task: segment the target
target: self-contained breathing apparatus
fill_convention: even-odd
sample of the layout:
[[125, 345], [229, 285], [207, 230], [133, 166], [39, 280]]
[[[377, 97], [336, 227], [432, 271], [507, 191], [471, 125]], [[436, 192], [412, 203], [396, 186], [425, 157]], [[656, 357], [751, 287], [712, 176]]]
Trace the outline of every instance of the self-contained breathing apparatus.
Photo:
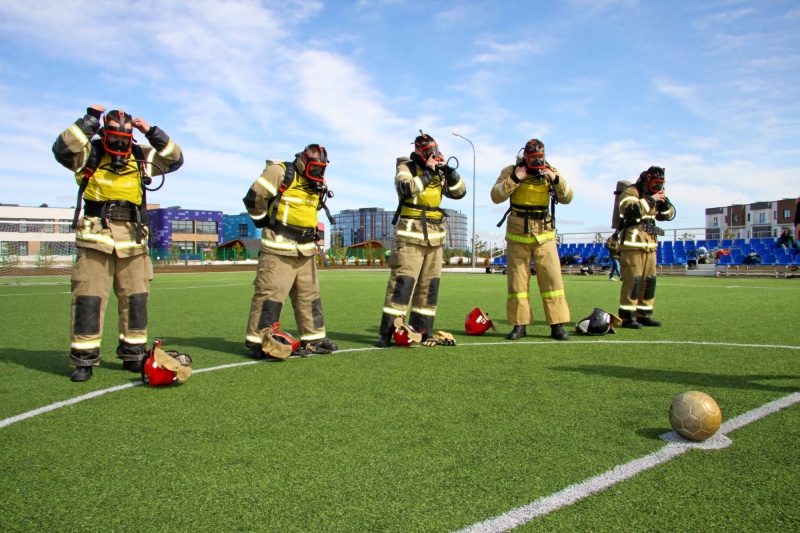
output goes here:
[[[418, 169], [422, 170], [422, 183], [424, 188], [431, 187], [441, 187], [445, 190], [456, 183], [451, 180], [451, 176], [459, 176], [455, 172], [459, 166], [459, 160], [451, 155], [446, 161], [439, 151], [438, 146], [433, 137], [420, 131], [414, 142], [415, 151], [407, 158], [398, 158], [398, 164], [405, 164], [412, 176], [418, 175]], [[420, 219], [422, 227], [424, 240], [428, 242], [427, 212], [432, 211], [441, 213], [444, 219], [448, 215], [439, 207], [420, 205], [407, 201], [412, 197], [410, 187], [400, 192], [404, 197], [400, 200], [392, 220], [392, 225], [397, 225], [403, 206], [421, 211]], [[432, 156], [437, 163], [432, 170], [427, 164]]]
[[[299, 243], [306, 243], [315, 242], [318, 254], [326, 268], [331, 265], [322, 248], [321, 237], [316, 228], [298, 228], [281, 223], [277, 219], [278, 206], [283, 195], [292, 185], [295, 179], [296, 169], [294, 162], [281, 162], [285, 169], [284, 177], [275, 194], [269, 201], [267, 205], [268, 216], [260, 221], [254, 221], [255, 225], [260, 228], [267, 227], [276, 233]], [[329, 162], [326, 149], [318, 144], [311, 144], [295, 156], [303, 162], [304, 166], [302, 175], [307, 181], [298, 187], [319, 196], [317, 211], [324, 210], [331, 225], [335, 225], [335, 221], [326, 204], [327, 200], [334, 197], [334, 193], [328, 188], [325, 179], [325, 171]]]
[[[539, 139], [531, 139], [519, 150], [514, 167], [511, 173], [511, 179], [518, 184], [522, 183], [543, 184], [547, 179], [545, 170], [554, 168], [546, 161], [544, 144]], [[533, 206], [510, 203], [510, 206], [496, 226], [501, 227], [512, 212], [524, 219], [524, 234], [529, 232], [529, 220], [539, 220], [546, 221], [549, 214], [550, 217], [550, 229], [555, 230], [556, 226], [555, 207], [558, 202], [555, 190], [552, 183], [548, 183], [548, 191], [550, 199], [548, 212], [548, 206]], [[516, 175], [516, 169], [524, 166], [527, 177], [520, 179]]]
[[632, 184], [624, 180], [618, 181], [614, 192], [615, 198], [612, 216], [612, 226], [616, 232], [607, 240], [606, 245], [610, 252], [618, 252], [625, 238], [625, 232], [628, 227], [641, 226], [641, 230], [655, 237], [664, 236], [664, 230], [656, 225], [652, 220], [642, 221], [641, 209], [638, 203], [633, 203], [626, 208], [624, 213], [620, 213], [620, 206], [621, 196], [629, 187], [636, 187], [640, 198], [645, 198], [653, 207], [665, 209], [673, 208], [673, 215], [669, 220], [675, 219], [676, 211], [667, 196], [663, 201], [655, 201], [651, 195], [663, 190], [665, 182], [665, 167], [652, 166], [642, 172], [636, 182]]
[[[103, 118], [103, 127], [98, 131], [98, 136], [91, 141], [90, 153], [83, 169], [83, 178], [79, 186], [72, 225], [72, 229], [77, 229], [84, 193], [94, 173], [100, 168], [121, 176], [133, 170], [127, 170], [130, 162], [135, 162], [140, 176], [140, 183], [142, 194], [142, 205], [122, 200], [102, 202], [86, 201], [86, 216], [100, 217], [105, 228], [109, 220], [136, 223], [136, 244], [142, 244], [143, 227], [149, 223], [146, 196], [147, 191], [154, 192], [162, 188], [165, 182], [165, 172], [158, 164], [145, 158], [143, 150], [133, 138], [132, 116], [120, 110], [107, 111]], [[146, 168], [147, 164], [154, 167], [161, 176], [161, 182], [157, 187], [151, 188], [152, 178]], [[112, 161], [106, 166], [101, 166], [101, 162], [107, 153]]]

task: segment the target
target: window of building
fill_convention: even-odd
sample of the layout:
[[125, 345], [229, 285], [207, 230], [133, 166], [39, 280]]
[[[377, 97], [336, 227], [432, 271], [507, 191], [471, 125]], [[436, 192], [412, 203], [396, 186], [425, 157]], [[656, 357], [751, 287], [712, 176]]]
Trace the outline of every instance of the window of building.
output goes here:
[[198, 221], [196, 224], [196, 234], [217, 234], [217, 223], [212, 221], [213, 222], [203, 221]]
[[26, 241], [14, 242], [16, 241], [4, 241], [0, 243], [0, 254], [10, 256], [19, 256], [28, 255], [28, 242]]
[[747, 213], [747, 221], [750, 222], [751, 220], [751, 213]]
[[240, 224], [238, 227], [238, 236], [245, 237], [248, 235], [248, 225], [246, 224]]
[[216, 242], [206, 241], [199, 241], [195, 243], [196, 254], [197, 253], [202, 253], [203, 251], [210, 250], [212, 246], [216, 246], [217, 244]]
[[719, 217], [713, 217], [713, 227], [718, 227], [719, 225]]
[[39, 231], [43, 233], [55, 233], [55, 219], [47, 219], [42, 221]]
[[172, 233], [180, 233], [189, 234], [194, 233], [194, 225], [193, 221], [183, 220], [172, 220], [171, 223], [172, 229]]
[[766, 222], [766, 213], [762, 213], [759, 213], [759, 223], [763, 223], [762, 224]]
[[791, 217], [791, 210], [789, 209], [784, 209], [783, 212], [783, 218], [787, 218], [787, 219]]
[[194, 254], [194, 242], [190, 241], [173, 241], [173, 246], [177, 248], [179, 254]]
[[738, 218], [738, 214], [734, 214], [733, 213], [732, 218], [733, 223], [737, 223], [739, 221]]
[[21, 233], [27, 233], [28, 231], [28, 224], [26, 223], [27, 219], [20, 219], [20, 222], [18, 231]]

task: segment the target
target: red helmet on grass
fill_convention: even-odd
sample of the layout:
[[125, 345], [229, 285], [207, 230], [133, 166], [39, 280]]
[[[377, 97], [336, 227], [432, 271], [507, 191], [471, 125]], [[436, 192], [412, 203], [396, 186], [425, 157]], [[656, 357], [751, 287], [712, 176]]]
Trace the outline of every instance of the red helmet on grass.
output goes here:
[[152, 386], [160, 386], [172, 384], [176, 381], [183, 382], [191, 375], [191, 357], [186, 354], [181, 354], [175, 351], [164, 351], [161, 347], [161, 341], [157, 340], [153, 348], [147, 354], [142, 362], [142, 381]]
[[414, 328], [404, 324], [405, 315], [401, 315], [396, 318], [394, 322], [395, 328], [393, 334], [396, 346], [410, 347], [415, 343], [421, 342], [422, 337], [421, 333], [415, 331]]
[[476, 308], [466, 315], [465, 326], [466, 333], [470, 335], [482, 335], [491, 328], [496, 332], [496, 329], [493, 323], [485, 313], [480, 308]]

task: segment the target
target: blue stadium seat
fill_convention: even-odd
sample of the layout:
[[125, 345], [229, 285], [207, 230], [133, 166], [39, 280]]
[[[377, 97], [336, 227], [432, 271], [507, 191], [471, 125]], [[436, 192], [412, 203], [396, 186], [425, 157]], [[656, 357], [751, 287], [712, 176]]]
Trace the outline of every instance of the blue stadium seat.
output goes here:
[[731, 265], [732, 263], [732, 256], [730, 255], [721, 255], [719, 259], [717, 263], [717, 264], [722, 265]]
[[720, 247], [725, 248], [731, 248], [733, 245], [733, 240], [731, 239], [722, 239], [720, 243]]
[[697, 240], [696, 243], [696, 247], [700, 247], [702, 246], [704, 247], [709, 248], [707, 241], [703, 239], [704, 240]]
[[766, 253], [768, 254], [762, 255], [762, 265], [767, 265], [771, 266], [776, 264], [776, 256], [773, 254]]
[[661, 243], [665, 249], [672, 249], [673, 247], [673, 242], [668, 240], [669, 241], [663, 241], [665, 242]]
[[745, 245], [746, 242], [745, 239], [735, 239], [733, 242], [733, 246], [737, 247], [741, 247]]
[[719, 241], [716, 239], [711, 239], [707, 241], [707, 247], [709, 250], [719, 248]]
[[788, 248], [778, 247], [771, 250], [769, 251], [771, 252], [778, 257], [786, 255], [790, 255]]
[[751, 238], [749, 242], [750, 245], [752, 246], [761, 244], [761, 242], [762, 242], [760, 238]]
[[791, 265], [792, 263], [792, 256], [788, 254], [784, 254], [786, 255], [777, 256], [776, 259], [775, 264], [778, 265]]

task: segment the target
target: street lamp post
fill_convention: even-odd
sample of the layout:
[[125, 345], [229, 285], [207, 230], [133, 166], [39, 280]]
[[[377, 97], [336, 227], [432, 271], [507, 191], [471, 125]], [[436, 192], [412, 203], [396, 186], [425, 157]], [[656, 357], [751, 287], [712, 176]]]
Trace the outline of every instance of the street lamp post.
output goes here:
[[470, 143], [473, 153], [473, 173], [472, 194], [473, 198], [472, 207], [472, 256], [471, 265], [473, 269], [476, 268], [476, 250], [475, 229], [476, 219], [475, 217], [476, 181], [475, 177], [476, 167], [475, 168], [476, 160], [474, 144], [470, 140], [455, 132], [452, 132], [453, 135], [461, 138]]

